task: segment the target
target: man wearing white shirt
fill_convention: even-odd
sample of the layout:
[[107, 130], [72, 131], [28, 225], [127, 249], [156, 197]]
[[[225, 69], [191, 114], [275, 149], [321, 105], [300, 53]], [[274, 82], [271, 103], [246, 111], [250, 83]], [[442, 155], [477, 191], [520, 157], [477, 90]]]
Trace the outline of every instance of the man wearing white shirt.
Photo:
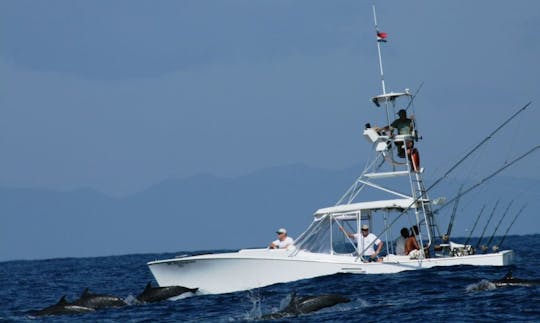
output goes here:
[[284, 249], [292, 245], [293, 245], [294, 241], [292, 238], [287, 236], [287, 230], [283, 228], [281, 228], [275, 232], [278, 234], [278, 239], [269, 244], [269, 248], [272, 249]]
[[[361, 254], [363, 260], [367, 262], [382, 261], [378, 256], [383, 246], [383, 242], [379, 239], [373, 233], [369, 233], [369, 229], [368, 225], [363, 224], [361, 228], [361, 233], [357, 233], [353, 234], [346, 231], [342, 227], [341, 229], [346, 235], [357, 240], [358, 250]], [[375, 245], [377, 246], [377, 250], [373, 250]]]

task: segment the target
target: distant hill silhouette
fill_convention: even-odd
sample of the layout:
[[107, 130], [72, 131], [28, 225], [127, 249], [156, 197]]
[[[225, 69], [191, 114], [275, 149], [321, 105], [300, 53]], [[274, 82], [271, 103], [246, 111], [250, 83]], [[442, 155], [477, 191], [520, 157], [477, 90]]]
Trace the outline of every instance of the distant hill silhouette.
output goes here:
[[[113, 198], [90, 189], [83, 189], [65, 192], [42, 189], [0, 188], [0, 210], [3, 221], [0, 231], [0, 260], [100, 255], [188, 250], [236, 248], [263, 246], [276, 237], [274, 231], [279, 227], [286, 227], [295, 238], [311, 223], [313, 212], [318, 208], [333, 205], [360, 173], [361, 167], [357, 166], [338, 171], [322, 170], [298, 164], [261, 170], [245, 176], [234, 178], [221, 178], [210, 175], [199, 175], [183, 179], [169, 179], [138, 193], [122, 198]], [[498, 177], [488, 184], [489, 189], [483, 189], [461, 202], [454, 233], [463, 236], [483, 203], [492, 206], [497, 197], [501, 197], [501, 205], [505, 206], [511, 199], [516, 199], [514, 211], [525, 202], [529, 202], [529, 207], [510, 233], [539, 233], [539, 221], [535, 214], [540, 204], [540, 181]], [[459, 183], [450, 181], [444, 185], [446, 191], [433, 191], [432, 198], [442, 194], [450, 198], [458, 189]], [[449, 206], [441, 214], [441, 222], [446, 229], [447, 217], [453, 207]], [[508, 225], [503, 224], [498, 232], [502, 234]], [[515, 213], [511, 213], [503, 223], [509, 222]], [[499, 219], [497, 213], [492, 223]]]

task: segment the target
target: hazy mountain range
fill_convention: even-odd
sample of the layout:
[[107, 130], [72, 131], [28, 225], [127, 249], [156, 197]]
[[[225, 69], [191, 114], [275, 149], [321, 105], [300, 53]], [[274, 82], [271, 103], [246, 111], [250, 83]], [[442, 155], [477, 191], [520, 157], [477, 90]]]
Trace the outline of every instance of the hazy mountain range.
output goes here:
[[[311, 221], [313, 212], [318, 208], [333, 205], [358, 175], [362, 167], [357, 166], [338, 171], [324, 170], [297, 164], [265, 169], [238, 178], [221, 178], [210, 175], [200, 175], [182, 179], [172, 179], [164, 181], [136, 194], [118, 198], [108, 196], [91, 189], [81, 189], [67, 192], [42, 189], [0, 187], [0, 210], [3, 219], [0, 231], [0, 260], [44, 258], [72, 256], [91, 256], [132, 253], [234, 248], [264, 246], [275, 237], [275, 229], [285, 226], [293, 236], [299, 235]], [[505, 220], [498, 232], [503, 233], [518, 207], [527, 202], [529, 206], [510, 232], [514, 234], [539, 233], [539, 222], [535, 213], [539, 206], [540, 180], [529, 180], [504, 177], [498, 177], [460, 204], [460, 211], [472, 210], [466, 214], [476, 214], [484, 202], [488, 210], [497, 198], [501, 198], [501, 209], [512, 199], [516, 199], [513, 210]], [[458, 214], [455, 226], [455, 234], [463, 236], [474, 219]], [[449, 197], [454, 195], [459, 185], [456, 181], [446, 181], [444, 190], [432, 193], [433, 198], [442, 193]], [[500, 212], [492, 220], [493, 224], [498, 221]], [[448, 214], [453, 207], [448, 207], [442, 214]]]

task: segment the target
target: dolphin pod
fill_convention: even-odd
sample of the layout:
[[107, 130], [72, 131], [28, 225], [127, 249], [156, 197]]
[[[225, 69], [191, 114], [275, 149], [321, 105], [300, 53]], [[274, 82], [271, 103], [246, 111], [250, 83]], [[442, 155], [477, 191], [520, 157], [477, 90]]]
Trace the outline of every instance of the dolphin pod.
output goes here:
[[526, 287], [534, 286], [536, 285], [540, 285], [540, 280], [528, 280], [516, 278], [514, 278], [511, 271], [509, 271], [502, 279], [493, 281], [491, 282], [497, 287], [519, 286]]
[[306, 296], [300, 297], [293, 293], [289, 304], [283, 309], [277, 312], [264, 315], [260, 318], [265, 319], [276, 319], [314, 312], [327, 307], [331, 307], [340, 303], [347, 303], [351, 301], [347, 298], [333, 294], [314, 296]]
[[[29, 311], [30, 316], [44, 316], [55, 315], [78, 314], [92, 312], [98, 309], [121, 307], [128, 304], [122, 299], [113, 295], [101, 294], [96, 294], [92, 293], [86, 288], [81, 295], [80, 298], [73, 302], [67, 302], [65, 295], [55, 304], [40, 310]], [[144, 290], [137, 298], [138, 303], [144, 303], [157, 302], [181, 295], [188, 292], [195, 293], [199, 288], [192, 289], [181, 286], [157, 287], [152, 287], [149, 282]]]
[[[115, 307], [119, 307], [127, 305], [125, 301], [118, 297], [104, 294], [96, 294], [92, 293], [86, 288], [81, 295], [80, 298], [73, 302], [68, 302], [65, 295], [55, 304], [40, 310], [29, 311], [29, 315], [37, 317], [41, 316], [79, 314], [93, 312], [99, 309]], [[286, 307], [278, 312], [265, 315], [260, 318], [265, 319], [275, 319], [305, 314], [317, 311], [323, 308], [330, 307], [340, 303], [348, 303], [350, 300], [344, 297], [332, 294], [315, 296], [306, 296], [300, 297], [292, 292], [290, 301]], [[153, 287], [151, 283], [148, 283], [142, 293], [136, 298], [139, 303], [146, 303], [157, 302], [179, 296], [186, 293], [196, 293], [199, 288], [188, 288], [181, 286], [157, 287]]]

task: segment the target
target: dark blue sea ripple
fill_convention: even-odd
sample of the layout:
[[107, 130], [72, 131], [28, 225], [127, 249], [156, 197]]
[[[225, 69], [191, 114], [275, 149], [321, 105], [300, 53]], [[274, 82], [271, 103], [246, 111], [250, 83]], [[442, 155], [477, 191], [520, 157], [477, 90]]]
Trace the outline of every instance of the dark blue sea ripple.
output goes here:
[[[504, 321], [540, 321], [540, 287], [493, 288], [486, 280], [501, 279], [510, 268], [518, 278], [540, 279], [540, 235], [512, 236], [507, 239], [507, 246], [517, 252], [516, 264], [508, 268], [463, 266], [440, 268], [386, 275], [363, 275], [341, 274], [270, 286], [250, 291], [219, 295], [196, 296], [179, 300], [141, 305], [134, 304], [123, 308], [101, 310], [87, 314], [39, 318], [39, 320], [55, 322], [64, 321], [212, 321], [223, 322], [255, 320], [263, 314], [277, 311], [290, 292], [294, 291], [302, 295], [337, 293], [350, 298], [352, 302], [294, 318], [298, 321], [315, 322], [338, 321], [450, 321], [455, 322]], [[145, 254], [89, 258], [72, 258], [26, 261], [13, 261], [0, 263], [0, 321], [37, 321], [26, 313], [30, 310], [42, 308], [56, 303], [63, 294], [70, 300], [75, 300], [86, 286], [95, 292], [112, 294], [125, 298], [130, 303], [152, 277], [146, 265], [148, 261], [170, 257], [175, 254]]]

